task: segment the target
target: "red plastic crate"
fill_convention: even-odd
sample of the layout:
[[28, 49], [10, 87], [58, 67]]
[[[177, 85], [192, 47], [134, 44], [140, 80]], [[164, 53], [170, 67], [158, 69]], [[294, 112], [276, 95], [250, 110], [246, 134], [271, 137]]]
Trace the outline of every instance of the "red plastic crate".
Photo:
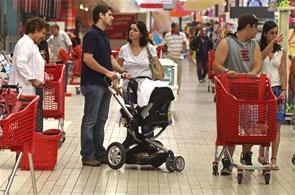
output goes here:
[[216, 107], [217, 129], [217, 134], [216, 145], [247, 144], [266, 144], [274, 140], [276, 136], [276, 119], [277, 101], [272, 91], [270, 82], [266, 75], [261, 75], [259, 78], [251, 79], [246, 75], [240, 75], [236, 78], [230, 80], [225, 73], [215, 77], [216, 83]]
[[47, 73], [49, 80], [46, 80], [45, 83], [43, 105], [43, 117], [45, 118], [64, 119], [64, 106], [65, 102], [64, 87], [64, 69], [65, 69], [64, 65], [60, 64], [49, 64], [45, 66], [45, 72]]
[[[35, 133], [34, 137], [33, 148], [34, 148], [33, 152], [33, 156], [34, 168], [37, 170], [53, 170], [55, 166], [57, 161], [58, 151], [58, 144], [60, 139], [62, 135], [62, 131], [57, 129], [50, 129], [40, 133]], [[27, 155], [26, 156], [26, 152], [21, 163], [21, 169], [24, 170], [29, 170], [29, 163]]]

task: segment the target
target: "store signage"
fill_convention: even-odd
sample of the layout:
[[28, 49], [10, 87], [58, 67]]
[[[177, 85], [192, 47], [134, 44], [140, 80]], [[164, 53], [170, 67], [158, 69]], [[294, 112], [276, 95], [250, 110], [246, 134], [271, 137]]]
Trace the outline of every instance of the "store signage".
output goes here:
[[135, 1], [138, 5], [143, 4], [172, 4], [173, 0], [135, 0]]
[[169, 8], [169, 6], [173, 4], [173, 1], [175, 4], [175, 0], [136, 0], [136, 2], [139, 6], [140, 8], [149, 9], [158, 9], [167, 8], [165, 9]]
[[107, 33], [110, 39], [126, 39], [127, 41], [128, 36], [128, 32], [129, 26], [131, 23], [135, 21], [135, 15], [133, 14], [114, 14], [114, 17], [115, 19], [112, 25], [113, 26], [108, 27]]

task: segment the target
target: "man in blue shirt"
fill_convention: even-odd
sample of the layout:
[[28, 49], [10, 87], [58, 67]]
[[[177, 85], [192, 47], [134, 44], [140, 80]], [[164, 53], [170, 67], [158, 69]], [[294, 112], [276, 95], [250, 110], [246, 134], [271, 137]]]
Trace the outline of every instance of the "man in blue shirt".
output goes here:
[[196, 55], [197, 71], [197, 75], [200, 83], [203, 83], [205, 80], [206, 76], [208, 72], [208, 51], [211, 49], [213, 49], [213, 44], [206, 34], [206, 29], [202, 29], [197, 37], [196, 37], [192, 40], [190, 45], [191, 49], [196, 51]]
[[81, 91], [85, 98], [84, 107], [84, 113], [81, 126], [81, 149], [80, 153], [82, 157], [82, 164], [88, 166], [99, 166], [106, 161], [105, 160], [106, 150], [103, 145], [104, 137], [104, 127], [108, 116], [111, 94], [108, 90], [106, 83], [104, 81], [104, 76], [112, 80], [117, 79], [115, 71], [122, 73], [123, 71], [121, 67], [117, 62], [112, 55], [109, 40], [105, 31], [107, 27], [111, 26], [114, 20], [111, 8], [104, 6], [98, 6], [94, 8], [92, 15], [94, 24], [90, 30], [85, 35], [83, 39], [83, 51], [81, 77]]

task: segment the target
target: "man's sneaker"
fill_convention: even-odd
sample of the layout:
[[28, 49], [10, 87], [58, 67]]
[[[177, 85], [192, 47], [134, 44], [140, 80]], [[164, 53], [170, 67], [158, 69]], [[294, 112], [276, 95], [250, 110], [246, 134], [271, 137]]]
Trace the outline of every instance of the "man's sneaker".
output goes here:
[[82, 160], [82, 165], [87, 166], [99, 166], [103, 163], [101, 161], [97, 160], [93, 157], [83, 157]]
[[230, 160], [226, 158], [223, 158], [222, 161], [223, 167], [220, 173], [220, 174], [225, 176], [226, 175], [230, 175], [232, 172], [232, 166]]
[[240, 159], [240, 163], [244, 165], [253, 165], [252, 162], [252, 152], [250, 151], [248, 152], [244, 153], [246, 154], [241, 153]]

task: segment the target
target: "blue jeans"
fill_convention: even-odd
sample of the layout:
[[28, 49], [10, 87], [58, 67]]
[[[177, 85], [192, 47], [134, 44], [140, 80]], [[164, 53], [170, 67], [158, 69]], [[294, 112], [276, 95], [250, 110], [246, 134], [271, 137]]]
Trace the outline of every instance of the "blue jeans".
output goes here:
[[80, 152], [81, 156], [85, 158], [90, 157], [94, 157], [98, 159], [105, 158], [106, 150], [103, 145], [104, 137], [104, 129], [106, 121], [108, 117], [109, 108], [111, 96], [111, 94], [106, 87], [97, 85], [87, 85], [85, 86], [81, 86], [81, 91], [84, 96], [85, 100], [84, 107], [84, 113], [81, 126], [81, 150]]

